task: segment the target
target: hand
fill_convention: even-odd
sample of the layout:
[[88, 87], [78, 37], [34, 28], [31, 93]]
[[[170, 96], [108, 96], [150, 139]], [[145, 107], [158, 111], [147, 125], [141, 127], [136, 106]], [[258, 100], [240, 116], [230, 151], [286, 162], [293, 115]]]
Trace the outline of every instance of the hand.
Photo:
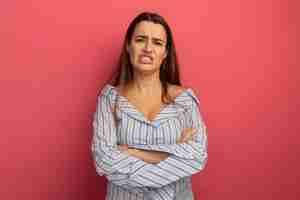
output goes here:
[[129, 149], [127, 144], [120, 144], [122, 145], [118, 145], [117, 147], [119, 151], [124, 152], [128, 151], [128, 149]]
[[122, 144], [117, 146], [117, 149], [122, 152], [128, 154], [129, 156], [133, 156], [142, 160], [145, 162], [152, 164], [156, 164], [163, 160], [167, 159], [169, 155], [169, 153], [163, 152], [154, 151], [137, 149], [133, 148], [129, 148], [127, 144]]
[[184, 143], [190, 140], [194, 140], [195, 134], [196, 136], [197, 129], [193, 128], [188, 128], [184, 129], [179, 140], [178, 139], [177, 143]]
[[157, 164], [163, 160], [167, 159], [169, 155], [169, 153], [156, 151], [146, 150], [137, 149], [133, 148], [128, 148], [128, 150], [126, 152], [128, 155], [133, 156], [142, 160], [145, 162], [152, 164]]

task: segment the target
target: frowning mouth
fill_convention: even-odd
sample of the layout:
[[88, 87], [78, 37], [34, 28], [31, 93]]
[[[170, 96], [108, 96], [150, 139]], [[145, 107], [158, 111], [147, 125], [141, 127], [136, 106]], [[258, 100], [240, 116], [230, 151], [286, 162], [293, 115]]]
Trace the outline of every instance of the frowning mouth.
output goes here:
[[143, 55], [139, 56], [139, 61], [144, 64], [152, 64], [153, 62], [153, 57], [149, 55]]

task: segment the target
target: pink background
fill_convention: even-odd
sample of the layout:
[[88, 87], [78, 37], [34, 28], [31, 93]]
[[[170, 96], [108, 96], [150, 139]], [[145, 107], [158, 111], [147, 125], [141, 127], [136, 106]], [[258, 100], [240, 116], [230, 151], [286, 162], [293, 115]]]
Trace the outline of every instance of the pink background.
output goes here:
[[4, 1], [0, 8], [1, 31], [0, 42], [1, 46], [0, 89], [1, 93], [0, 116], [1, 133], [0, 138], [0, 194], [2, 200], [53, 200], [103, 200], [105, 193], [105, 178], [97, 176], [93, 164], [90, 151], [91, 130], [91, 117], [95, 109], [97, 93], [114, 70], [126, 29], [131, 19], [142, 11], [153, 11], [158, 12], [165, 17], [172, 27], [182, 69], [183, 85], [193, 87], [200, 98], [202, 112], [208, 128], [209, 142], [209, 158], [207, 168], [193, 177], [193, 186], [197, 200], [211, 200], [224, 199], [237, 200], [270, 199], [275, 200], [284, 199], [293, 200], [300, 199], [300, 194], [297, 190], [300, 184], [300, 142], [299, 103], [300, 99], [299, 38], [299, 3], [295, 0], [254, 0], [250, 1], [232, 0], [168, 1], [103, 1], [89, 0], [85, 1], [47, 0], [15, 1]]

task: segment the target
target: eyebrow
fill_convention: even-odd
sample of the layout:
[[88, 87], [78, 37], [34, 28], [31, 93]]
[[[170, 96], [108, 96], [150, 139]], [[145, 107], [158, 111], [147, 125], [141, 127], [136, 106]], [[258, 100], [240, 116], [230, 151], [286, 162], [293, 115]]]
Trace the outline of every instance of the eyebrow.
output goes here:
[[[147, 39], [149, 37], [145, 35], [138, 35], [134, 37], [137, 38], [143, 38]], [[166, 43], [164, 42], [167, 42], [162, 39], [158, 38], [154, 38], [154, 40], [160, 41]]]

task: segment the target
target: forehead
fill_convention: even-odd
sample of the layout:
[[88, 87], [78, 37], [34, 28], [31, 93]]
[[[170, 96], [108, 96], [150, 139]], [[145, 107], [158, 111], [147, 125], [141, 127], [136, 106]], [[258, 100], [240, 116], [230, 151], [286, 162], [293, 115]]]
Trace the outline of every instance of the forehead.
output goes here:
[[140, 21], [136, 26], [134, 31], [133, 36], [142, 35], [149, 36], [147, 37], [157, 38], [161, 39], [166, 40], [166, 32], [164, 28], [161, 24], [157, 24], [152, 22], [144, 21]]

